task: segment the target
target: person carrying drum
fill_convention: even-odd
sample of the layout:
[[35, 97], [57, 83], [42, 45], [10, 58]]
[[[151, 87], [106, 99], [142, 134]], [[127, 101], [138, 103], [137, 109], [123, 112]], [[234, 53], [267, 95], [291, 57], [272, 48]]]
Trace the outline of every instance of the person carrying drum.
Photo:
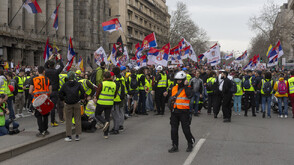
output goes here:
[[[33, 78], [33, 79], [31, 82], [29, 90], [29, 93], [34, 96], [32, 102], [34, 102], [37, 97], [43, 94], [45, 94], [49, 97], [52, 92], [52, 86], [51, 86], [49, 78], [45, 77], [45, 69], [43, 66], [39, 66], [38, 69], [38, 76]], [[48, 130], [48, 117], [50, 113], [43, 115], [37, 110], [35, 110], [35, 116], [37, 119], [38, 127], [39, 131], [40, 132], [35, 135], [38, 137], [44, 136], [49, 134]]]

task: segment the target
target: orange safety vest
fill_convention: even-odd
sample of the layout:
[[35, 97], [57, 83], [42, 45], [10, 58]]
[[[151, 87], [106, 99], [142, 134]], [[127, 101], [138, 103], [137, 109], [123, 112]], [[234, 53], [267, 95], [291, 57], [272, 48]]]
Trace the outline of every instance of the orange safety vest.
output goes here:
[[[189, 103], [190, 105], [190, 100], [191, 99], [187, 98], [185, 91], [186, 90], [182, 90], [180, 94], [178, 95], [174, 104], [174, 109], [176, 109], [189, 110], [190, 108]], [[172, 90], [172, 96], [175, 96], [177, 94], [178, 90], [178, 85], [177, 85], [173, 87]]]
[[32, 101], [33, 103], [35, 99], [36, 98], [41, 95], [44, 94], [48, 95], [49, 97], [49, 79], [44, 77], [45, 76], [39, 76], [34, 78], [33, 77], [34, 92], [33, 90], [34, 97]]

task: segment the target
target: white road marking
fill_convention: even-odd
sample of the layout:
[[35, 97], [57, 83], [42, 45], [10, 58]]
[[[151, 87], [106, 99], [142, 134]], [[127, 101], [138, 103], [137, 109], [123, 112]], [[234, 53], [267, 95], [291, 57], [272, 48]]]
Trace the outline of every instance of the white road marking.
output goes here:
[[199, 140], [196, 145], [193, 149], [193, 150], [190, 154], [186, 160], [183, 165], [191, 165], [192, 162], [196, 156], [198, 152], [206, 140], [206, 139], [203, 138]]

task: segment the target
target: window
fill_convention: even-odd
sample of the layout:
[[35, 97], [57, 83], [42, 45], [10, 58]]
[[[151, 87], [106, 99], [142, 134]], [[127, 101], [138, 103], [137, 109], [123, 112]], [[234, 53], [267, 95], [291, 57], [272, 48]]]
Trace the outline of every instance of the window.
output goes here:
[[135, 37], [138, 37], [138, 31], [135, 31]]
[[140, 18], [140, 23], [143, 24], [143, 20], [144, 19]]
[[152, 26], [151, 23], [149, 23], [149, 27], [151, 30]]
[[129, 27], [128, 30], [128, 34], [131, 35], [132, 35], [132, 28]]
[[128, 19], [131, 20], [132, 20], [132, 13], [130, 12], [128, 12]]
[[138, 17], [139, 16], [135, 15], [135, 19], [138, 23]]
[[138, 0], [135, 0], [135, 6], [138, 7]]
[[147, 26], [148, 22], [147, 24], [147, 21], [144, 21], [144, 25]]

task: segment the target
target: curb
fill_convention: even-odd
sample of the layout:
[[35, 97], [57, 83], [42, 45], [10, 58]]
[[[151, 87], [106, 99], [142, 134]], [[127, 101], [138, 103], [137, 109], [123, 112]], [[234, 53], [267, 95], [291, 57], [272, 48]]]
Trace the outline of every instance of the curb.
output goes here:
[[[0, 162], [17, 156], [21, 154], [32, 150], [46, 145], [53, 142], [57, 141], [65, 137], [66, 135], [65, 131], [63, 131], [63, 132], [52, 135], [47, 136], [43, 138], [42, 138], [32, 141], [18, 145], [5, 149], [0, 151]], [[73, 129], [73, 134], [75, 130], [76, 129]]]

